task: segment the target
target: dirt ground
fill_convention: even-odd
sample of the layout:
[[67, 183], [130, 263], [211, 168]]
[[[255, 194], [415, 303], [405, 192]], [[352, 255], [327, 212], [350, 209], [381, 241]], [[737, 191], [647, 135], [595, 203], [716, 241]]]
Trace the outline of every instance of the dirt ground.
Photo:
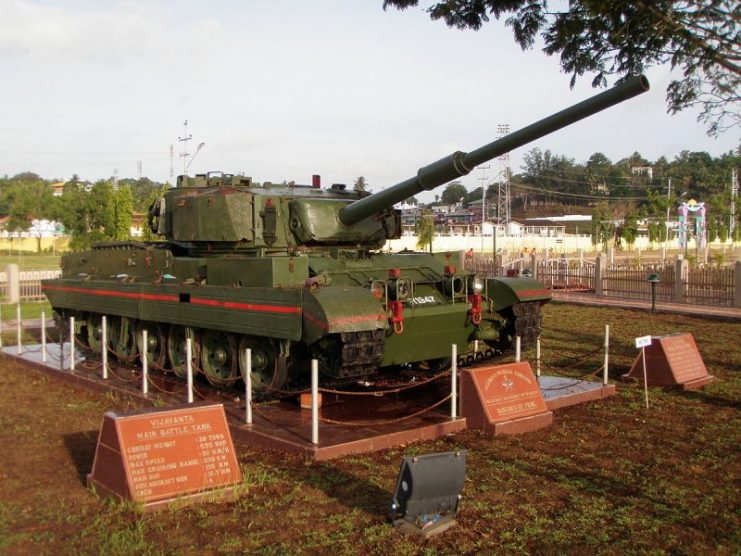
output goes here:
[[[327, 463], [313, 463], [299, 457], [237, 446], [245, 481], [239, 500], [143, 515], [133, 505], [98, 499], [84, 484], [91, 467], [98, 433], [104, 411], [132, 407], [130, 400], [79, 390], [41, 375], [7, 358], [0, 358], [0, 553], [7, 554], [364, 554], [629, 554], [737, 554], [741, 552], [740, 482], [741, 324], [614, 309], [590, 308], [554, 303], [546, 307], [542, 350], [547, 372], [574, 374], [600, 365], [600, 353], [577, 370], [572, 363], [601, 344], [604, 324], [611, 324], [612, 376], [626, 373], [636, 353], [632, 339], [641, 335], [692, 331], [709, 372], [720, 380], [696, 392], [651, 390], [651, 409], [643, 408], [643, 391], [635, 385], [618, 385], [618, 394], [606, 400], [557, 410], [552, 427], [518, 436], [493, 438], [473, 431], [369, 455], [347, 457]], [[457, 527], [421, 545], [396, 530], [385, 520], [402, 456], [467, 448], [468, 468]]]

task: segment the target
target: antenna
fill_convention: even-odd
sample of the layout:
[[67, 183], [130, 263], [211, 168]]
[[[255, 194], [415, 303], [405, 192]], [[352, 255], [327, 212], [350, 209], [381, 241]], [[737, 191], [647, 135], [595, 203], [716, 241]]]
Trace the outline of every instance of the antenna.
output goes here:
[[179, 155], [183, 160], [183, 175], [187, 177], [187, 157], [191, 154], [187, 152], [187, 145], [190, 140], [192, 140], [192, 135], [188, 135], [187, 129], [188, 123], [187, 118], [184, 122], [184, 136], [177, 139], [182, 145], [182, 150]]
[[140, 180], [141, 180], [142, 174], [142, 161], [137, 161], [137, 179]]
[[170, 177], [174, 177], [174, 148], [173, 144], [171, 144], [169, 149], [170, 155]]
[[114, 173], [112, 179], [113, 184], [113, 188], [116, 192], [118, 189], [118, 168], [114, 168]]

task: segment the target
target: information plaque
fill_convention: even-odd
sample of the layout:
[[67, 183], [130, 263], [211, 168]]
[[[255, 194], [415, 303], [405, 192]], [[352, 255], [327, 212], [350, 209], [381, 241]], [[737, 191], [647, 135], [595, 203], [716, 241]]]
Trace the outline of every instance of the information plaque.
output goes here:
[[176, 501], [187, 502], [208, 496], [210, 500], [232, 494], [232, 486], [241, 482], [241, 472], [236, 457], [223, 406], [219, 404], [181, 406], [173, 409], [121, 414], [111, 412], [105, 413], [98, 441], [92, 471], [88, 476], [88, 484], [93, 485], [98, 493], [142, 503], [146, 509], [157, 509]]
[[515, 434], [538, 429], [552, 424], [552, 412], [547, 409], [536, 379], [528, 362], [522, 362], [500, 365], [488, 365], [461, 370], [461, 412], [470, 427], [480, 429], [489, 434]]
[[[650, 386], [677, 387], [683, 389], [694, 389], [699, 388], [713, 381], [714, 377], [709, 375], [693, 338], [690, 333], [679, 333], [660, 337], [653, 337], [651, 344], [645, 347], [647, 381]], [[643, 368], [640, 353], [625, 378], [643, 380]]]

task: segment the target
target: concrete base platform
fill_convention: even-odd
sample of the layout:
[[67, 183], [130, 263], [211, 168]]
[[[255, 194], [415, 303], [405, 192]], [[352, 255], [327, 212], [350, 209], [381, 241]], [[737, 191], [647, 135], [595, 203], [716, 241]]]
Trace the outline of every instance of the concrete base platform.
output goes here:
[[553, 410], [608, 397], [616, 394], [616, 388], [614, 384], [603, 385], [602, 383], [554, 376], [541, 375], [538, 380], [542, 396], [549, 410]]
[[[319, 443], [315, 446], [311, 441], [311, 411], [300, 407], [298, 399], [256, 405], [253, 409], [253, 425], [245, 425], [245, 401], [234, 401], [235, 393], [238, 397], [241, 393], [231, 390], [228, 396], [216, 393], [213, 401], [223, 402], [233, 440], [244, 445], [304, 455], [318, 461], [402, 446], [412, 442], [428, 440], [465, 430], [466, 418], [451, 419], [449, 400], [428, 411], [424, 411], [449, 394], [443, 385], [430, 385], [383, 397], [339, 395], [324, 393], [320, 412]], [[122, 371], [110, 372], [108, 380], [102, 380], [99, 369], [91, 370], [97, 361], [91, 360], [85, 365], [81, 353], [75, 355], [76, 369], [70, 372], [69, 344], [64, 345], [61, 358], [58, 344], [48, 344], [47, 363], [42, 362], [40, 345], [23, 346], [23, 353], [18, 355], [16, 346], [3, 347], [2, 353], [47, 375], [77, 387], [104, 392], [116, 392], [141, 400], [143, 405], [150, 405], [153, 400], [160, 399], [166, 406], [186, 403], [184, 381], [169, 379], [168, 388], [151, 388], [147, 397], [140, 392], [140, 377], [130, 372], [129, 380], [121, 379]], [[150, 380], [158, 380], [154, 374]]]

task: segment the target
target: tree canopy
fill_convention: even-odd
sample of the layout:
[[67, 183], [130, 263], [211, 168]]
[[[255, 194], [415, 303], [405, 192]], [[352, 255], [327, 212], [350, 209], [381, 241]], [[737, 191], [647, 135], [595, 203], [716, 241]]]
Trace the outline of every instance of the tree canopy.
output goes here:
[[[548, 55], [559, 55], [562, 69], [571, 76], [571, 86], [583, 74], [594, 74], [592, 85], [596, 87], [608, 85], [608, 77], [623, 77], [641, 73], [651, 66], [667, 64], [682, 71], [682, 77], [670, 82], [667, 89], [667, 108], [672, 114], [693, 106], [701, 108], [697, 119], [705, 124], [710, 135], [716, 135], [734, 126], [741, 126], [741, 24], [741, 4], [736, 0], [647, 0], [631, 2], [619, 2], [604, 0], [570, 0], [561, 12], [549, 10], [547, 0], [438, 0], [427, 10], [433, 20], [441, 19], [451, 27], [477, 30], [492, 17], [499, 19], [504, 16], [517, 44], [524, 50], [534, 46], [539, 37], [543, 42], [543, 51]], [[384, 0], [383, 9], [390, 7], [405, 9], [419, 4], [419, 0]]]

